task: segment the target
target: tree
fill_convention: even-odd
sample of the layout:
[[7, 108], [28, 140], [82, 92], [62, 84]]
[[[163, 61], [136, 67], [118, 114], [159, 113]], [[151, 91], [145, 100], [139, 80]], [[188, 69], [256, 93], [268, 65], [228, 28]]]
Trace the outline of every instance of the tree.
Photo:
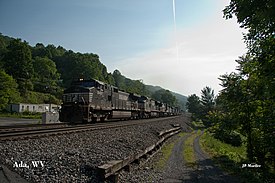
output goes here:
[[[231, 92], [237, 88], [230, 83], [230, 82], [226, 85], [224, 91], [226, 95], [232, 95], [236, 98], [230, 98], [236, 105], [232, 105], [228, 106], [229, 112], [238, 111], [237, 115], [244, 134], [247, 138], [247, 144], [248, 156], [251, 161], [258, 161], [266, 170], [268, 162], [273, 162], [273, 169], [275, 169], [275, 143], [274, 139], [275, 123], [275, 116], [274, 112], [275, 108], [275, 84], [274, 80], [275, 76], [274, 69], [275, 71], [275, 31], [275, 3], [271, 0], [231, 0], [230, 4], [224, 9], [224, 16], [227, 18], [231, 18], [236, 14], [239, 24], [248, 30], [248, 32], [245, 36], [245, 40], [248, 48], [247, 56], [242, 58], [237, 61], [239, 65], [238, 69], [239, 71], [238, 89], [239, 97]], [[230, 104], [229, 100], [226, 96], [228, 104]]]
[[52, 58], [51, 52], [41, 43], [37, 43], [35, 46], [35, 47], [32, 48], [32, 55], [33, 59], [35, 57], [45, 57]]
[[3, 36], [0, 32], [0, 68], [3, 68], [3, 64], [2, 60], [4, 56], [8, 50], [7, 51], [7, 47], [12, 39], [12, 38], [5, 36]]
[[114, 84], [117, 87], [122, 90], [126, 91], [130, 93], [135, 93], [141, 95], [148, 95], [149, 92], [148, 91], [146, 88], [145, 84], [144, 84], [139, 80], [132, 80], [128, 78], [127, 78], [121, 74], [119, 70], [115, 70], [112, 75], [113, 76]]
[[54, 45], [50, 44], [48, 45], [47, 45], [46, 49], [47, 49], [51, 57], [48, 58], [55, 60], [53, 59], [56, 59], [54, 58], [61, 57], [65, 54], [66, 50], [66, 49], [60, 46], [57, 47], [57, 49]]
[[112, 75], [113, 75], [113, 77], [115, 81], [115, 86], [122, 90], [125, 90], [126, 88], [125, 79], [126, 79], [121, 73], [119, 70], [115, 70]]
[[32, 62], [31, 51], [28, 44], [25, 42], [21, 42], [21, 40], [20, 39], [16, 39], [11, 41], [9, 46], [7, 47], [8, 51], [5, 55], [3, 59], [4, 64], [4, 68], [7, 73], [8, 74], [12, 76], [17, 82], [18, 83], [20, 92], [24, 95], [25, 94], [27, 90], [31, 90], [33, 86], [32, 87], [31, 79], [33, 75], [33, 66]]
[[0, 110], [1, 110], [5, 109], [6, 105], [11, 103], [15, 103], [19, 101], [20, 101], [20, 95], [18, 91], [17, 90], [17, 86], [16, 82], [12, 77], [7, 74], [2, 70], [0, 70]]
[[172, 95], [170, 91], [168, 90], [161, 89], [159, 90], [158, 90], [152, 94], [152, 98], [156, 100], [167, 104], [171, 106], [175, 106], [177, 102], [176, 97]]
[[78, 53], [74, 53], [74, 52], [70, 50], [65, 52], [62, 56], [58, 56], [54, 58], [53, 58], [56, 64], [57, 69], [60, 73], [64, 83], [64, 86], [67, 87], [71, 84], [72, 80], [77, 79], [81, 77], [87, 79], [96, 79], [105, 82], [112, 81], [110, 77], [110, 75], [108, 75], [106, 67], [99, 61], [99, 59], [98, 55], [85, 53], [85, 54]]
[[202, 112], [202, 105], [200, 99], [196, 94], [191, 94], [193, 95], [188, 96], [187, 100], [186, 107], [188, 110], [188, 112], [192, 113], [192, 117], [194, 120], [198, 120], [196, 119], [201, 118]]
[[[249, 136], [251, 137], [251, 128], [249, 128], [251, 125], [248, 114], [246, 110], [248, 109], [248, 104], [245, 95], [245, 90], [246, 82], [242, 76], [238, 73], [233, 73], [229, 74], [225, 74], [218, 78], [222, 81], [221, 85], [224, 89], [220, 92], [216, 99], [216, 105], [214, 109], [208, 113], [207, 119], [211, 122], [212, 128], [212, 132], [214, 132], [216, 138], [221, 140], [232, 145], [237, 146], [241, 145], [242, 143], [240, 136], [240, 133], [244, 135], [245, 134], [250, 134]], [[252, 142], [250, 141], [248, 144]], [[245, 124], [245, 126], [242, 125]]]
[[244, 36], [249, 49], [250, 53], [255, 52], [261, 51], [260, 46], [262, 41], [270, 38], [274, 39], [275, 21], [275, 4], [273, 0], [231, 0], [229, 5], [224, 9], [224, 17], [227, 19], [231, 18], [236, 15], [238, 22], [242, 28], [248, 29], [248, 33]]
[[205, 112], [207, 113], [207, 112], [212, 110], [213, 109], [215, 104], [214, 99], [215, 95], [214, 97], [214, 90], [213, 90], [209, 87], [207, 86], [201, 90], [201, 102], [204, 107]]
[[44, 58], [39, 57], [35, 57], [33, 64], [34, 68], [34, 86], [35, 90], [39, 92], [50, 93], [56, 93], [56, 92], [61, 89], [58, 86], [58, 81], [60, 77], [60, 75], [57, 71], [55, 63], [53, 61], [46, 57]]
[[201, 119], [203, 122], [205, 126], [211, 126], [211, 122], [209, 121], [207, 116], [209, 112], [213, 110], [215, 105], [214, 98], [215, 100], [214, 91], [209, 87], [207, 86], [201, 90], [201, 102], [202, 106], [201, 113]]

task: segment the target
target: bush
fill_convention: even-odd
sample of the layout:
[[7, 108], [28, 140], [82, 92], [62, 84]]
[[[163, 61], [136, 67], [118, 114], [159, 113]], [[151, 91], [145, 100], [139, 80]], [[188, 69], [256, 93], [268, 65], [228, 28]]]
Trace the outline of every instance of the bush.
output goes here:
[[221, 140], [221, 141], [231, 145], [237, 147], [242, 145], [242, 139], [240, 134], [235, 131], [218, 133], [217, 134], [217, 130], [216, 133], [214, 135], [215, 138]]

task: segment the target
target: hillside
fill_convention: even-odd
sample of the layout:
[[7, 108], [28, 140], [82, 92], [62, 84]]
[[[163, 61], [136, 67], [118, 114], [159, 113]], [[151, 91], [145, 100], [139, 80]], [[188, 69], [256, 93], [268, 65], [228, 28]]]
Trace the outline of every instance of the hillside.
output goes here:
[[124, 76], [117, 69], [112, 73], [107, 73], [107, 68], [100, 60], [98, 55], [93, 53], [81, 53], [66, 49], [61, 46], [57, 46], [50, 44], [45, 47], [42, 43], [38, 43], [34, 46], [29, 45], [29, 43], [20, 39], [16, 39], [11, 37], [5, 36], [0, 33], [0, 78], [4, 83], [5, 87], [0, 89], [0, 93], [3, 93], [3, 97], [0, 100], [3, 106], [9, 103], [19, 102], [30, 103], [60, 103], [63, 91], [63, 90], [69, 86], [72, 80], [80, 78], [89, 79], [96, 79], [115, 86], [122, 90], [132, 93], [151, 97], [156, 100], [166, 103], [172, 106], [180, 106], [183, 110], [185, 107], [186, 97], [163, 88], [147, 85], [139, 80], [133, 80]]
[[[174, 92], [171, 91], [171, 93], [174, 97], [175, 95], [175, 97], [178, 102], [178, 104], [181, 108], [181, 109], [185, 111], [186, 109], [185, 104], [186, 106], [187, 98], [187, 97], [178, 93]], [[146, 89], [151, 93], [155, 93], [157, 91], [161, 90], [165, 90], [165, 89], [159, 86], [147, 85], [146, 84]]]

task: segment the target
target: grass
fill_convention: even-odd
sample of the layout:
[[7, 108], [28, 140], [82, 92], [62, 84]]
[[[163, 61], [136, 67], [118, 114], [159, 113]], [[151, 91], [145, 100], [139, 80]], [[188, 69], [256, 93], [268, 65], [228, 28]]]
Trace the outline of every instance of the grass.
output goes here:
[[156, 168], [159, 169], [163, 169], [166, 164], [166, 162], [167, 162], [169, 158], [172, 153], [172, 151], [176, 142], [172, 142], [168, 144], [166, 144], [162, 147], [161, 152], [162, 156], [156, 164]]
[[192, 127], [194, 130], [199, 129], [204, 129], [205, 127], [202, 121], [192, 121]]
[[239, 147], [235, 147], [229, 144], [224, 143], [210, 135], [209, 133], [205, 132], [201, 137], [200, 142], [200, 146], [207, 152], [213, 156], [226, 156], [231, 160], [237, 163], [239, 163], [244, 160], [246, 159], [246, 149], [245, 145], [243, 145]]
[[187, 134], [189, 134], [185, 132], [181, 132], [177, 135], [180, 137], [182, 137], [186, 135]]
[[[164, 167], [172, 153], [172, 151], [174, 147], [174, 146], [178, 141], [179, 139], [180, 141], [180, 138], [176, 140], [176, 141], [165, 144], [162, 148], [161, 151], [162, 156], [156, 164], [156, 168], [159, 169], [165, 168]], [[182, 137], [186, 135], [187, 134], [189, 133], [182, 132], [177, 135], [178, 137]]]
[[17, 118], [32, 119], [42, 119], [42, 114], [40, 113], [29, 113], [31, 112], [27, 113], [26, 112], [22, 113], [6, 113], [2, 112], [1, 114], [0, 112], [0, 117], [4, 117]]
[[[195, 165], [195, 155], [193, 145], [194, 140], [200, 132], [200, 130], [199, 129], [197, 133], [195, 133], [195, 131], [193, 131], [191, 136], [186, 139], [184, 143], [183, 156], [183, 157], [187, 163], [187, 164], [192, 166]], [[158, 169], [162, 169], [165, 165], [172, 153], [174, 146], [180, 139], [180, 138], [179, 139], [175, 141], [168, 144], [165, 144], [161, 150], [162, 157], [159, 160], [156, 164], [156, 168]], [[178, 137], [183, 137], [191, 133], [182, 132], [178, 134]]]
[[241, 182], [251, 182], [255, 183], [266, 182], [272, 182], [272, 180], [268, 177], [262, 176], [260, 172], [262, 171], [261, 169], [253, 168], [242, 168], [242, 164], [245, 163], [254, 163], [252, 162], [248, 162], [247, 159], [246, 149], [245, 145], [243, 145], [239, 147], [235, 147], [228, 144], [222, 142], [214, 138], [210, 133], [206, 132], [201, 136], [200, 141], [200, 145], [204, 151], [208, 152], [212, 157], [213, 161], [217, 164], [223, 169], [236, 175], [240, 178], [241, 178]]
[[194, 140], [197, 136], [197, 133], [193, 132], [192, 135], [187, 138], [184, 143], [183, 153], [183, 157], [187, 164], [193, 166], [196, 164], [196, 160], [195, 155], [193, 144]]

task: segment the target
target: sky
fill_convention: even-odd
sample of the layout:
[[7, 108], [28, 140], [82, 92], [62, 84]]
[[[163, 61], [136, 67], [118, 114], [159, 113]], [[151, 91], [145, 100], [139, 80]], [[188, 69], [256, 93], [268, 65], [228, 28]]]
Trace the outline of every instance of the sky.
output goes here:
[[66, 49], [84, 53], [94, 53], [100, 56], [100, 60], [107, 68], [109, 73], [117, 69], [124, 75], [132, 79], [142, 80], [145, 84], [156, 85], [187, 96], [193, 94], [200, 95], [203, 88], [209, 85], [217, 94], [220, 89], [218, 77], [223, 74], [233, 72], [236, 67], [236, 59], [246, 53], [246, 48], [243, 39], [242, 30], [237, 23], [236, 19], [224, 20], [222, 10], [229, 4], [229, 0], [175, 0], [175, 12], [173, 12], [173, 0], [64, 0], [49, 0], [45, 1], [33, 0], [0, 0], [0, 33], [16, 38], [21, 38], [33, 46], [37, 43], [60, 45]]

